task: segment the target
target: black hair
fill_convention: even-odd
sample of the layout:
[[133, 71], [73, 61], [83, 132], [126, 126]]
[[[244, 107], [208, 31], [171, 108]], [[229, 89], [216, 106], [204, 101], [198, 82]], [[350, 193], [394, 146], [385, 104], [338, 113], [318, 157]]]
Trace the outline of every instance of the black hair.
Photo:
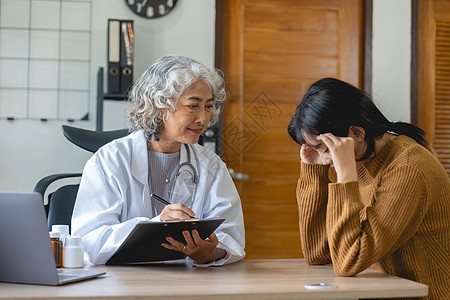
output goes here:
[[337, 136], [344, 137], [348, 136], [350, 126], [357, 126], [362, 127], [365, 131], [364, 137], [367, 143], [367, 147], [366, 151], [362, 157], [357, 160], [362, 161], [374, 154], [374, 148], [375, 138], [379, 137], [388, 131], [392, 132], [399, 135], [407, 135], [423, 146], [430, 150], [431, 148], [423, 130], [412, 124], [404, 122], [390, 122], [375, 105], [368, 94], [349, 84], [340, 80], [333, 78], [323, 78], [312, 84], [306, 91], [302, 99], [301, 103], [297, 106], [295, 114], [288, 126], [288, 133], [295, 142], [299, 144], [306, 144], [304, 134], [317, 135], [325, 133], [331, 133]]

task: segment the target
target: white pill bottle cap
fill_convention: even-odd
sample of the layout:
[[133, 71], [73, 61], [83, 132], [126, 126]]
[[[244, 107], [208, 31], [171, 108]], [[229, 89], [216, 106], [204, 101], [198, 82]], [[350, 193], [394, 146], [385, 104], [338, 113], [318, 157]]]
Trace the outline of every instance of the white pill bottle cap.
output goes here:
[[71, 245], [77, 245], [81, 244], [81, 237], [79, 236], [68, 236], [70, 237], [66, 237], [66, 246]]
[[69, 226], [67, 225], [52, 225], [52, 231], [54, 232], [58, 232], [62, 233], [69, 234]]

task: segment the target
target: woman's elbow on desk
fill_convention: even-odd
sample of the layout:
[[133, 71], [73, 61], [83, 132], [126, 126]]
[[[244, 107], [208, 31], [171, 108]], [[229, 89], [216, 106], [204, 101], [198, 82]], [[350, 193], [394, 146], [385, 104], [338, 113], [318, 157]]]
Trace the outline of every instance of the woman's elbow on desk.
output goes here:
[[331, 258], [329, 253], [324, 250], [316, 251], [303, 248], [303, 253], [305, 261], [308, 265], [321, 265], [330, 264], [332, 263]]

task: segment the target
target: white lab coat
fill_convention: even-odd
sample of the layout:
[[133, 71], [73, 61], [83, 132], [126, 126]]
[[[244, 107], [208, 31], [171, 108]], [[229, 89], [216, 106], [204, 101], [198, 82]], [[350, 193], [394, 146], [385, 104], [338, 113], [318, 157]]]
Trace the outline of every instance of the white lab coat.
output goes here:
[[[151, 216], [154, 211], [150, 197], [151, 191], [148, 178], [149, 170], [146, 139], [142, 131], [136, 131], [125, 137], [111, 142], [99, 149], [88, 161], [84, 169], [72, 217], [72, 235], [82, 236], [82, 242], [91, 262], [95, 264], [104, 264], [115, 252], [138, 222], [145, 221], [159, 221], [159, 216]], [[225, 258], [206, 264], [196, 264], [201, 266], [218, 265], [235, 262], [242, 259], [245, 255], [244, 247], [245, 241], [243, 215], [239, 196], [226, 166], [218, 156], [200, 145], [189, 145], [191, 152], [191, 162], [199, 174], [199, 181], [196, 196], [191, 208], [198, 218], [224, 218], [225, 220], [215, 232], [219, 241], [218, 247], [227, 251]], [[176, 185], [176, 190], [181, 191], [186, 190], [184, 180], [181, 174]], [[180, 162], [186, 161], [187, 154], [184, 145], [180, 151]]]

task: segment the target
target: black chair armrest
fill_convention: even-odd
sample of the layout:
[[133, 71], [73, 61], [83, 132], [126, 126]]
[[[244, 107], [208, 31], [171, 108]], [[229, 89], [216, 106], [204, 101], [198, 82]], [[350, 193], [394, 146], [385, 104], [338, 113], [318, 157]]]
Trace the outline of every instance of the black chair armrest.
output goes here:
[[41, 179], [36, 185], [33, 191], [41, 194], [42, 196], [43, 197], [48, 186], [55, 181], [61, 179], [75, 177], [79, 177], [83, 174], [81, 173], [63, 173], [59, 174], [56, 174], [47, 176]]

